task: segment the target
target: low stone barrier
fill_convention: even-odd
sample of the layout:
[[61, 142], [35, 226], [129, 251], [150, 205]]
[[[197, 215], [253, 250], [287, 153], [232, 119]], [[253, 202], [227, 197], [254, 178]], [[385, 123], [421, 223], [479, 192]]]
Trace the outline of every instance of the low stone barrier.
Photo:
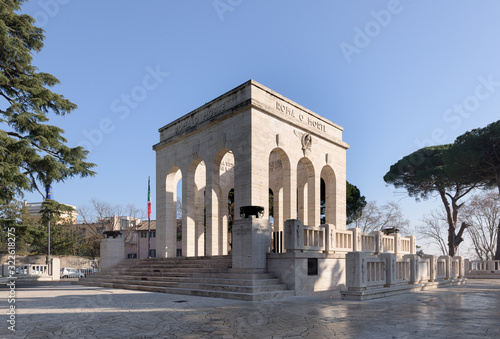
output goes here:
[[488, 279], [500, 279], [500, 260], [492, 260], [488, 261], [476, 260], [466, 260], [465, 263], [466, 276], [469, 278]]
[[459, 284], [465, 282], [464, 273], [464, 258], [459, 256], [452, 257], [444, 256], [437, 257], [428, 255], [421, 258], [414, 254], [397, 255], [393, 253], [372, 254], [358, 251], [346, 253], [346, 279], [347, 291], [341, 291], [343, 299], [361, 300], [377, 298], [434, 287], [440, 284]]

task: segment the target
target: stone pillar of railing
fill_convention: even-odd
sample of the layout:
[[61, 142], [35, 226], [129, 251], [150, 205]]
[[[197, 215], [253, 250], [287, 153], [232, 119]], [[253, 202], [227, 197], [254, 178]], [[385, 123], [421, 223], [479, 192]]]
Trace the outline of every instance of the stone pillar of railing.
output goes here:
[[383, 232], [378, 231], [374, 231], [369, 234], [373, 234], [375, 238], [375, 249], [374, 254], [381, 253], [383, 252]]
[[470, 264], [471, 266], [470, 261], [470, 259], [464, 259], [464, 276], [467, 276], [469, 273], [471, 269]]
[[3, 264], [2, 267], [2, 276], [4, 277], [8, 277], [9, 275], [9, 268], [8, 270], [9, 264]]
[[402, 257], [405, 258], [409, 258], [410, 260], [410, 269], [409, 280], [409, 284], [413, 284], [418, 283], [419, 277], [419, 257], [415, 254], [407, 254]]
[[464, 278], [465, 276], [465, 269], [464, 258], [461, 256], [454, 256], [453, 259], [458, 259], [459, 263], [458, 264], [458, 278]]
[[395, 233], [393, 234], [394, 240], [394, 254], [401, 254], [401, 235], [399, 233]]
[[385, 260], [386, 278], [386, 287], [388, 287], [395, 286], [396, 282], [396, 255], [392, 253], [382, 253], [378, 255]]
[[49, 275], [51, 276], [53, 281], [57, 281], [60, 280], [60, 268], [61, 270], [60, 263], [60, 259], [58, 258], [51, 258], [49, 271]]
[[362, 245], [362, 241], [361, 237], [362, 233], [361, 229], [357, 228], [349, 228], [348, 230], [352, 232], [353, 234], [353, 251], [361, 251], [363, 250]]
[[290, 219], [285, 221], [284, 227], [285, 229], [285, 246], [286, 252], [299, 252], [303, 250], [304, 239], [303, 222], [298, 219]]
[[449, 256], [439, 256], [438, 259], [444, 259], [445, 261], [445, 276], [444, 280], [448, 280], [450, 279], [451, 271], [451, 257]]
[[349, 291], [355, 291], [366, 290], [367, 284], [364, 273], [367, 269], [366, 264], [366, 253], [360, 252], [348, 252], [346, 255], [346, 283]]
[[336, 226], [333, 224], [324, 224], [319, 227], [324, 229], [325, 243], [325, 248], [324, 252], [327, 253], [333, 253], [335, 248], [335, 232]]
[[429, 259], [430, 266], [429, 277], [429, 282], [434, 282], [437, 278], [437, 257], [433, 255], [424, 255], [423, 258], [428, 259]]
[[416, 237], [414, 236], [409, 236], [406, 238], [410, 238], [410, 254], [417, 254], [416, 245]]

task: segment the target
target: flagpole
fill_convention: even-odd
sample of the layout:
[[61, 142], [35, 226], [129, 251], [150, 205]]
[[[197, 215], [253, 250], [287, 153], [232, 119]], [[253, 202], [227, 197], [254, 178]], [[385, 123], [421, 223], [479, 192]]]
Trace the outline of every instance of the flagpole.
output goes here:
[[[50, 249], [51, 241], [51, 236], [50, 217], [50, 211], [48, 214], [48, 226], [47, 224], [48, 232], [48, 245], [47, 252], [46, 263], [47, 265], [51, 265], [50, 260], [51, 262], [51, 252], [50, 254], [51, 248]], [[50, 184], [46, 186], [46, 198], [43, 200], [45, 201], [49, 199], [51, 199], [51, 189]]]
[[150, 213], [151, 209], [150, 192], [150, 178], [148, 175], [148, 258], [151, 258], [150, 251], [150, 237], [151, 233], [150, 228]]

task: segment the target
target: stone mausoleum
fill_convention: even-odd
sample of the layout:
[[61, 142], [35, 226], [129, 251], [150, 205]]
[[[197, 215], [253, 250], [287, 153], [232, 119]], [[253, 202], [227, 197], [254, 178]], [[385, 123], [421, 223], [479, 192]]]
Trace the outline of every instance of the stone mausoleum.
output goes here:
[[[152, 147], [156, 152], [156, 251], [158, 258], [124, 260], [125, 256], [123, 239], [114, 235], [101, 242], [101, 272], [81, 282], [87, 285], [126, 288], [171, 293], [253, 300], [269, 299], [292, 295], [331, 294], [340, 290], [343, 298], [361, 300], [435, 287], [440, 284], [465, 282], [465, 267], [471, 267], [460, 257], [417, 255], [415, 237], [379, 230], [367, 234], [356, 228], [346, 229], [346, 151], [349, 146], [343, 141], [341, 127], [258, 83], [250, 80], [160, 129], [160, 142]], [[177, 198], [182, 194], [182, 258], [177, 258]]]
[[[156, 192], [157, 234], [156, 243], [157, 257], [176, 257], [177, 225], [177, 196], [182, 196], [182, 257], [218, 257], [231, 255], [231, 272], [257, 275], [266, 272], [274, 273], [295, 295], [329, 292], [338, 289], [346, 290], [344, 298], [363, 299], [385, 295], [388, 290], [377, 292], [379, 288], [390, 287], [399, 291], [424, 287], [439, 281], [463, 278], [463, 258], [429, 256], [421, 258], [416, 255], [415, 237], [381, 232], [362, 233], [360, 229], [346, 229], [346, 151], [350, 146], [341, 139], [343, 128], [255, 81], [250, 80], [163, 127], [159, 129], [161, 141], [152, 147], [156, 152]], [[228, 241], [229, 225], [232, 217], [228, 202], [231, 192], [234, 203], [231, 242]], [[182, 192], [176, 191], [182, 178]], [[320, 204], [323, 196], [325, 201], [323, 211]]]
[[[176, 202], [178, 181], [182, 178], [182, 242], [183, 256], [228, 255], [228, 193], [234, 188], [235, 232], [246, 232], [246, 225], [241, 230], [236, 226], [244, 221], [239, 212], [242, 206], [264, 206], [256, 231], [265, 233], [269, 240], [263, 250], [271, 246], [271, 231], [269, 223], [269, 193], [271, 189], [274, 197], [273, 232], [283, 231], [285, 220], [298, 219], [309, 225], [320, 225], [320, 184], [323, 179], [327, 198], [326, 205], [325, 222], [345, 229], [346, 151], [349, 145], [342, 141], [342, 128], [313, 112], [254, 81], [250, 80], [175, 121], [159, 129], [161, 141], [153, 147], [156, 152], [157, 210], [157, 256], [168, 257], [176, 255]], [[233, 250], [238, 253], [238, 237], [234, 233]]]

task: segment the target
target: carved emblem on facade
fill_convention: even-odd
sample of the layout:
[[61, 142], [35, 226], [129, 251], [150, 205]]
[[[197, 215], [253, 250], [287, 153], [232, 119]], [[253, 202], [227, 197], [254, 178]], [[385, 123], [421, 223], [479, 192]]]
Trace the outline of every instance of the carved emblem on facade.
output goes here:
[[294, 131], [295, 135], [301, 139], [302, 150], [304, 155], [305, 157], [306, 155], [306, 153], [311, 151], [312, 137], [309, 133], [305, 133], [295, 130]]

